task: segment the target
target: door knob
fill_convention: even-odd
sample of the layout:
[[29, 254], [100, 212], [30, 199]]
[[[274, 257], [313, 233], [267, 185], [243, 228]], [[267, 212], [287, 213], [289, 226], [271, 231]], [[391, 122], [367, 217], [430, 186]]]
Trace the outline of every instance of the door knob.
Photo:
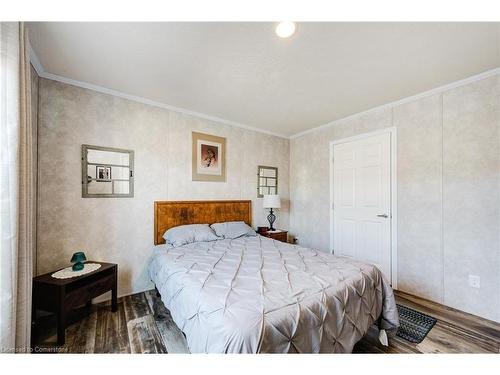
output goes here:
[[388, 214], [378, 214], [377, 217], [388, 218], [389, 217]]

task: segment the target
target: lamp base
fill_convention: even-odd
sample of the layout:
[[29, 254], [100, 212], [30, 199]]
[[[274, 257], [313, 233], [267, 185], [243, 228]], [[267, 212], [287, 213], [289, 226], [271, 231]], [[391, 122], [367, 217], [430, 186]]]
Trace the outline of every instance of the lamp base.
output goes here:
[[273, 209], [271, 207], [270, 212], [270, 213], [267, 217], [268, 220], [270, 225], [269, 230], [269, 231], [273, 231], [276, 229], [273, 226], [274, 221], [275, 223], [276, 217], [273, 213]]
[[77, 262], [73, 264], [72, 269], [74, 271], [79, 271], [83, 269], [84, 267], [84, 263], [80, 262]]

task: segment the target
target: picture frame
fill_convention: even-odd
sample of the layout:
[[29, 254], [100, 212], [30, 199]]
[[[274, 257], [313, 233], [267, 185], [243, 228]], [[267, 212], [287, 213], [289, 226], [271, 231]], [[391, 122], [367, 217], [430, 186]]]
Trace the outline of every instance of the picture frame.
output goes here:
[[96, 168], [96, 182], [107, 182], [111, 180], [111, 167], [109, 166], [105, 166], [97, 165]]
[[207, 134], [192, 132], [192, 180], [197, 181], [226, 182], [226, 138]]

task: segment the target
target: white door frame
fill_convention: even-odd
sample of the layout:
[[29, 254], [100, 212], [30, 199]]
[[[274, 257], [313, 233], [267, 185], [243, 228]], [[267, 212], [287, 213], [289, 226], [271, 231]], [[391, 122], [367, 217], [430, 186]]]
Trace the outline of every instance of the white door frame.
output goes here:
[[333, 253], [334, 249], [334, 235], [333, 231], [334, 217], [334, 197], [333, 193], [334, 185], [333, 161], [334, 151], [334, 146], [339, 144], [368, 138], [374, 136], [389, 133], [391, 137], [391, 216], [391, 271], [392, 287], [397, 290], [397, 262], [398, 238], [397, 191], [397, 131], [396, 127], [391, 127], [333, 141], [330, 142], [330, 155], [329, 159], [330, 175], [330, 229], [330, 252]]

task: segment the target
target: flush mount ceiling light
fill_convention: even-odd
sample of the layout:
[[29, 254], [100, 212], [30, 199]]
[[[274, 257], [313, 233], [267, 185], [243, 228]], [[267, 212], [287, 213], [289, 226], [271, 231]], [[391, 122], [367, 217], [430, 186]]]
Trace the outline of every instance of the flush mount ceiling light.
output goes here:
[[294, 22], [286, 21], [282, 22], [280, 22], [276, 27], [275, 31], [277, 35], [281, 38], [287, 38], [294, 34], [296, 29], [296, 26]]

